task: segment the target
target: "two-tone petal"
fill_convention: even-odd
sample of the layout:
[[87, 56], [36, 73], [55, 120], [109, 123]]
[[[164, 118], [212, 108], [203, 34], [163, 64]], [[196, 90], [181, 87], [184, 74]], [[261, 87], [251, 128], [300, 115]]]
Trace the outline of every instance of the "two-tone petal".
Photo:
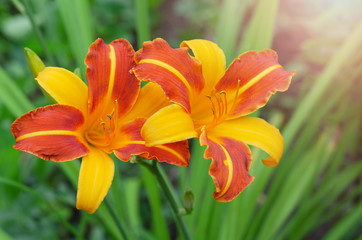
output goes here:
[[278, 62], [278, 55], [272, 50], [268, 49], [260, 52], [251, 51], [244, 53], [234, 60], [215, 87], [217, 92], [226, 92], [228, 103], [228, 118], [235, 118], [246, 115], [253, 112], [266, 104], [272, 94], [273, 94], [277, 91], [285, 91], [289, 86], [291, 78], [295, 75], [295, 71], [287, 72]]
[[213, 128], [208, 131], [209, 136], [215, 137], [217, 138], [228, 137], [241, 142], [258, 147], [270, 155], [271, 156], [263, 160], [263, 163], [267, 166], [275, 167], [278, 164], [282, 156], [284, 144], [283, 138], [278, 129], [273, 126], [262, 119], [254, 117], [242, 117], [240, 118], [226, 121], [219, 125]]
[[210, 134], [205, 128], [200, 137], [200, 143], [202, 146], [206, 145], [207, 147], [203, 156], [207, 159], [213, 159], [209, 169], [209, 174], [213, 179], [216, 189], [213, 195], [216, 200], [222, 202], [231, 201], [251, 183], [254, 178], [248, 173], [251, 163], [251, 158], [252, 160], [250, 149], [242, 142], [229, 137], [221, 137]]
[[90, 47], [85, 62], [87, 66], [86, 72], [86, 76], [88, 83], [89, 91], [89, 95], [88, 99], [89, 103], [89, 113], [96, 118], [111, 113], [116, 107], [118, 110], [118, 115], [121, 116], [128, 112], [132, 107], [138, 95], [140, 83], [130, 71], [134, 65], [133, 56], [134, 58], [134, 51], [130, 43], [124, 39], [119, 39], [112, 42], [109, 45], [104, 43], [103, 39], [97, 39]]
[[135, 58], [137, 65], [133, 70], [137, 78], [143, 81], [151, 81], [160, 85], [169, 99], [174, 102], [179, 104], [184, 107], [186, 111], [190, 112], [192, 103], [198, 96], [204, 87], [204, 81], [201, 70], [201, 65], [197, 60], [193, 59], [189, 56], [187, 48], [174, 49], [170, 47], [166, 41], [162, 39], [156, 39], [151, 42], [145, 42], [142, 49], [136, 53]]
[[143, 125], [146, 119], [137, 119], [127, 124], [123, 125], [120, 132], [123, 138], [118, 140], [117, 145], [119, 145], [114, 152], [116, 156], [120, 159], [124, 161], [129, 161], [132, 156], [139, 156], [143, 157], [147, 159], [155, 159], [161, 162], [166, 162], [174, 165], [183, 166], [188, 166], [190, 154], [189, 155], [188, 142], [186, 141], [181, 141], [179, 142], [160, 145], [155, 145], [151, 147], [147, 147], [145, 142], [140, 132]]
[[50, 106], [42, 107], [27, 113], [15, 121], [11, 126], [11, 130], [17, 142], [14, 146], [15, 149], [31, 153], [45, 160], [62, 161], [72, 160], [85, 155], [89, 152], [88, 147], [83, 138], [82, 132], [84, 125], [84, 118], [81, 112], [76, 108], [66, 105], [52, 105]]

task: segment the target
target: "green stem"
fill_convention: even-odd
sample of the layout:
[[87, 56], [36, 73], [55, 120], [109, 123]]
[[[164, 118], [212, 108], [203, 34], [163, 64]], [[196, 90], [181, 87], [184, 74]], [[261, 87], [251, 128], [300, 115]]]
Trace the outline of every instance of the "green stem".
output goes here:
[[152, 173], [155, 175], [173, 211], [176, 223], [178, 224], [185, 240], [189, 240], [191, 239], [187, 229], [185, 223], [180, 215], [180, 213], [178, 205], [176, 199], [176, 197], [171, 190], [168, 181], [162, 171], [158, 165], [157, 161], [152, 161], [152, 165], [146, 162], [142, 159], [138, 158], [136, 163], [138, 163], [145, 167]]
[[120, 231], [123, 238], [123, 239], [128, 240], [128, 236], [127, 238], [126, 232], [118, 218], [114, 210], [109, 202], [110, 201], [106, 198], [104, 201], [105, 204], [111, 215], [117, 226]]
[[143, 45], [143, 42], [149, 40], [150, 38], [149, 16], [148, 11], [148, 0], [137, 0], [135, 1], [136, 19], [136, 28], [138, 44], [138, 48], [141, 49]]

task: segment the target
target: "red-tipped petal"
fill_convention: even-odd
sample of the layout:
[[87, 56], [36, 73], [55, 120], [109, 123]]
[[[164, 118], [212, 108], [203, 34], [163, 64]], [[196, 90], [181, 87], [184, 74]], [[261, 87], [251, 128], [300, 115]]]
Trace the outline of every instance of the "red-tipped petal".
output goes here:
[[216, 200], [222, 202], [231, 201], [251, 183], [254, 178], [248, 173], [252, 159], [250, 149], [243, 143], [234, 139], [222, 137], [216, 138], [210, 135], [209, 137], [205, 129], [200, 136], [200, 143], [202, 146], [207, 145], [207, 148], [205, 152], [204, 157], [208, 159], [213, 159], [209, 169], [209, 174], [213, 179], [216, 189], [213, 195]]
[[189, 56], [187, 48], [173, 49], [169, 45], [164, 39], [156, 39], [151, 42], [145, 42], [142, 49], [136, 53], [135, 60], [138, 65], [134, 69], [135, 76], [143, 81], [150, 81], [155, 82], [162, 87], [166, 95], [172, 101], [181, 105], [189, 112], [192, 101], [197, 98], [204, 86], [204, 81], [201, 69], [201, 64], [196, 60]]
[[121, 132], [124, 138], [121, 142], [122, 146], [117, 147], [117, 148], [114, 152], [115, 154], [120, 160], [127, 161], [133, 156], [141, 156], [147, 159], [155, 159], [161, 162], [166, 162], [170, 164], [181, 166], [188, 166], [190, 154], [189, 153], [188, 142], [184, 141], [173, 143], [160, 145], [156, 145], [152, 147], [146, 147], [145, 142], [140, 133], [141, 128], [146, 120], [144, 119], [138, 119], [123, 126]]
[[234, 60], [216, 86], [217, 92], [225, 91], [228, 99], [228, 114], [229, 118], [234, 118], [248, 114], [265, 105], [269, 99], [271, 95], [278, 91], [285, 91], [289, 86], [291, 79], [295, 74], [295, 71], [286, 72], [278, 62], [278, 55], [272, 50], [268, 49], [260, 52], [250, 51], [243, 54]]
[[117, 99], [118, 103], [118, 114], [122, 115], [132, 108], [133, 105], [136, 100], [139, 89], [139, 82], [130, 71], [134, 64], [133, 58], [134, 56], [134, 51], [130, 43], [124, 39], [117, 39], [107, 46], [102, 39], [97, 39], [90, 47], [85, 62], [87, 66], [86, 75], [89, 87], [89, 112], [92, 113], [96, 111], [96, 118], [106, 114], [110, 114], [117, 104], [115, 102]]
[[14, 146], [15, 149], [31, 153], [45, 160], [62, 161], [72, 160], [88, 153], [89, 151], [83, 138], [82, 131], [84, 120], [82, 113], [77, 109], [71, 106], [63, 105], [51, 105], [31, 111], [17, 119], [11, 126], [11, 130], [17, 142]]

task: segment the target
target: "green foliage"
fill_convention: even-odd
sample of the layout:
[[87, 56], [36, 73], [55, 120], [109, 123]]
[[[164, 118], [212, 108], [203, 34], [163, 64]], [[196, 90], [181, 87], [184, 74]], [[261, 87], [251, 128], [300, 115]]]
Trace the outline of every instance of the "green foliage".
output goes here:
[[[362, 173], [361, 144], [362, 113], [361, 109], [362, 45], [361, 4], [356, 1], [295, 1], [262, 0], [254, 1], [226, 0], [222, 1], [190, 0], [165, 1], [157, 0], [118, 1], [112, 0], [51, 1], [47, 0], [0, 0], [0, 196], [0, 239], [182, 239], [183, 223], [192, 239], [357, 239], [360, 235], [362, 216], [362, 189], [360, 185]], [[200, 37], [216, 41], [225, 52], [228, 64], [244, 51], [275, 47], [281, 60], [288, 70], [297, 69], [297, 74], [288, 91], [272, 98], [272, 103], [259, 112], [262, 116], [281, 128], [285, 139], [285, 153], [278, 167], [268, 168], [260, 162], [266, 154], [254, 148], [251, 173], [256, 179], [240, 196], [228, 203], [218, 203], [211, 197], [215, 187], [208, 173], [210, 161], [203, 158], [204, 149], [197, 140], [190, 141], [191, 158], [189, 167], [157, 166], [159, 178], [169, 179], [168, 187], [175, 188], [169, 194], [178, 199], [170, 206], [167, 202], [167, 196], [160, 190], [158, 178], [145, 168], [115, 160], [117, 167], [114, 181], [105, 201], [93, 216], [74, 209], [79, 161], [61, 163], [45, 162], [31, 155], [13, 150], [14, 141], [9, 129], [14, 119], [36, 107], [48, 104], [38, 87], [27, 65], [23, 52], [25, 46], [37, 53], [47, 66], [54, 65], [73, 70], [78, 67], [84, 80], [84, 58], [90, 43], [99, 37], [108, 42], [121, 37], [126, 38], [138, 49], [143, 41], [149, 40], [160, 35], [176, 46], [185, 38]], [[183, 194], [188, 189], [194, 193], [193, 210], [190, 214], [175, 217], [171, 209], [180, 207]], [[177, 35], [169, 32], [168, 20], [173, 24]], [[184, 208], [178, 213], [186, 213]]]

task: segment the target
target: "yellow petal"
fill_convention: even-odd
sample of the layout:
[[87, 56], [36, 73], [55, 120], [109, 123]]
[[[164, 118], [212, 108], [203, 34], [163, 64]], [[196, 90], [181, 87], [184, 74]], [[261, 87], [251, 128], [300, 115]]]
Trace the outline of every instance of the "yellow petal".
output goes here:
[[90, 152], [87, 156], [83, 157], [80, 170], [78, 184], [77, 201], [76, 205], [78, 209], [86, 210], [90, 215], [95, 212], [107, 194], [111, 185], [113, 179], [114, 173], [114, 163], [111, 157], [104, 152], [100, 150], [95, 148], [91, 148]]
[[283, 138], [278, 129], [268, 123], [262, 119], [253, 117], [242, 117], [240, 118], [226, 121], [219, 125], [207, 131], [209, 136], [224, 137], [232, 138], [257, 147], [261, 149], [271, 156], [263, 160], [264, 165], [273, 167], [278, 165], [283, 152], [284, 143]]
[[62, 68], [50, 67], [46, 67], [43, 71], [39, 73], [36, 79], [41, 87], [52, 97], [60, 104], [69, 105], [77, 108], [84, 113], [88, 112], [87, 111], [87, 107], [88, 89], [86, 85], [78, 76], [71, 72], [67, 70]]
[[202, 65], [202, 71], [205, 81], [205, 85], [203, 93], [209, 95], [217, 82], [222, 76], [225, 72], [226, 64], [225, 56], [222, 50], [218, 46], [218, 45], [212, 42], [207, 40], [195, 39], [196, 40], [185, 41], [181, 43], [181, 47], [187, 47], [191, 49], [196, 59], [200, 61]]
[[148, 82], [145, 86], [141, 88], [137, 101], [133, 107], [127, 115], [124, 120], [132, 120], [136, 118], [147, 118], [162, 108], [170, 104], [170, 102], [167, 98], [162, 89], [158, 84], [152, 82]]
[[146, 142], [146, 146], [153, 146], [158, 144], [162, 144], [176, 142], [187, 139], [192, 138], [198, 136], [194, 129], [194, 125], [190, 116], [182, 107], [176, 104], [173, 104], [163, 108], [157, 112], [148, 119], [143, 126], [141, 130], [141, 134]]

